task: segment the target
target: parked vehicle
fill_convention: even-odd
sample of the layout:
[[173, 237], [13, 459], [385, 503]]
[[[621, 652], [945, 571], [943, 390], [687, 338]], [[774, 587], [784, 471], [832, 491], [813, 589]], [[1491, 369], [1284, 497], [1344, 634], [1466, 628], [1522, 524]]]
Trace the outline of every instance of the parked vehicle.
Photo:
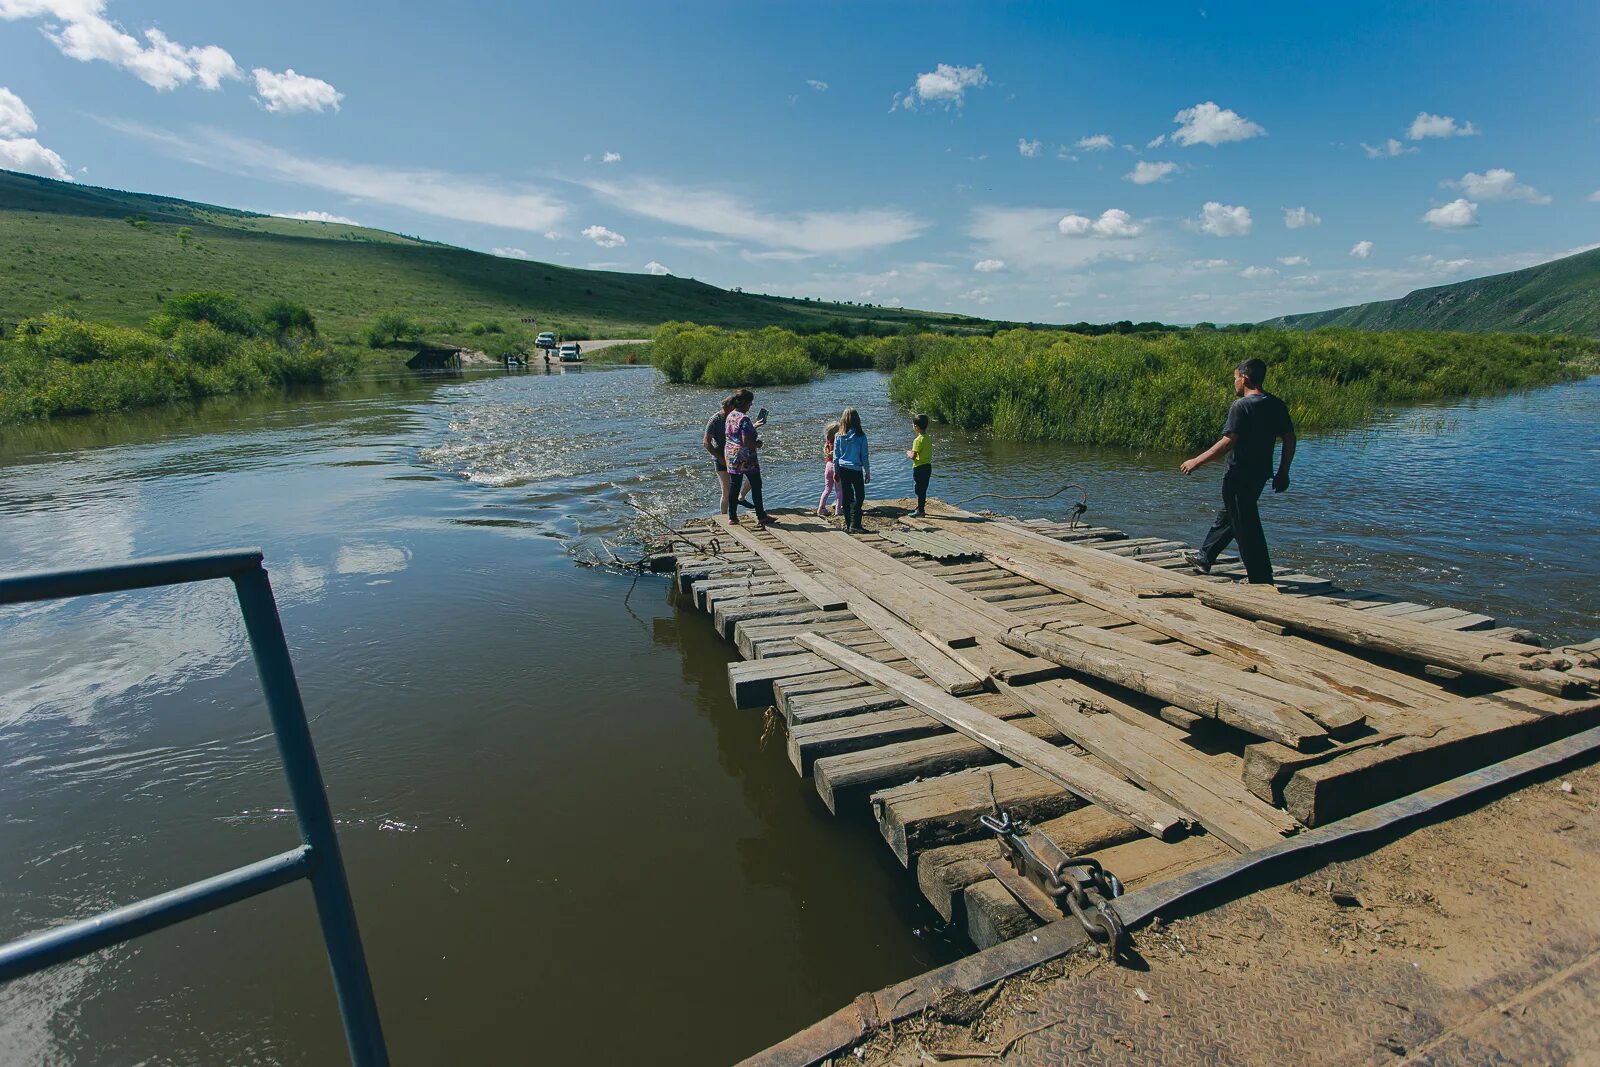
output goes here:
[[535, 343], [536, 347], [540, 349], [552, 349], [557, 347], [557, 339], [555, 334], [551, 332], [542, 332], [537, 335]]
[[558, 353], [559, 362], [577, 362], [581, 361], [581, 349], [579, 345], [575, 343], [567, 343], [560, 346]]

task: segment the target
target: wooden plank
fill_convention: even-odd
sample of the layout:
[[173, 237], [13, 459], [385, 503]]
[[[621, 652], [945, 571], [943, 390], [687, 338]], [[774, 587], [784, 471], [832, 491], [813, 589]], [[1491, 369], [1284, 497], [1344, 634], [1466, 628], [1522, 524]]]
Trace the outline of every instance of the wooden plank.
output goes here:
[[1162, 736], [1173, 729], [1156, 721], [1147, 732], [1113, 715], [1094, 713], [1100, 704], [1111, 699], [1068, 679], [1021, 687], [1002, 686], [1000, 691], [1052, 725], [1102, 762], [1188, 813], [1226, 844], [1243, 852], [1277, 843], [1283, 835], [1299, 829], [1294, 820], [1249, 793], [1238, 779], [1218, 772], [1182, 743], [1175, 743]]
[[[935, 719], [914, 708], [906, 707], [792, 726], [789, 731], [787, 750], [791, 763], [802, 776], [809, 775], [815, 761], [823, 757], [949, 732], [949, 728]], [[1016, 718], [1028, 714], [1015, 704], [993, 695], [982, 694], [966, 699], [976, 705], [982, 704], [990, 713], [1002, 718]]]
[[[1063, 633], [1041, 629], [1013, 631], [1002, 636], [1002, 642], [1014, 648], [1220, 721], [1252, 734], [1296, 748], [1304, 748], [1326, 734], [1322, 728], [1303, 715], [1249, 693], [1226, 689], [1209, 680], [1199, 681], [1187, 673], [1156, 662], [1142, 662], [1136, 658], [1075, 639], [1077, 629]], [[802, 638], [802, 645], [813, 647]]]
[[825, 580], [804, 572], [800, 566], [787, 556], [765, 545], [754, 535], [735, 525], [731, 525], [726, 529], [730, 536], [758, 557], [777, 574], [804, 596], [820, 611], [843, 609], [846, 605], [843, 595]]
[[863, 595], [852, 595], [847, 598], [850, 609], [904, 656], [918, 667], [929, 680], [947, 693], [957, 695], [976, 693], [983, 689], [986, 679], [969, 670], [938, 646], [910, 627], [870, 598]]
[[[917, 882], [925, 897], [944, 920], [964, 926], [961, 892], [967, 887], [990, 877], [986, 864], [1003, 856], [999, 842], [991, 837], [929, 849], [917, 856], [915, 866]], [[1141, 834], [1121, 819], [1093, 805], [1087, 805], [1065, 815], [1039, 822], [1035, 828], [1070, 856], [1077, 856], [1135, 839]]]
[[818, 635], [803, 635], [797, 640], [805, 647], [857, 675], [893, 693], [912, 706], [1084, 798], [1110, 810], [1156, 838], [1169, 839], [1180, 833], [1188, 818], [1176, 808], [1110, 774], [1063, 755], [1059, 749], [924, 682], [909, 679]]
[[[1284, 596], [1275, 591], [1229, 582], [1212, 583], [1070, 544], [1058, 543], [1012, 523], [987, 523], [976, 516], [946, 507], [931, 516], [927, 525], [972, 537], [986, 526], [1012, 531], [1038, 545], [1049, 545], [1052, 556], [1095, 570], [1096, 558], [1115, 572], [1159, 592], [1189, 592], [1202, 602], [1245, 618], [1261, 618], [1344, 644], [1373, 649], [1425, 663], [1433, 663], [1556, 695], [1581, 696], [1589, 690], [1585, 683], [1549, 669], [1528, 669], [1529, 647], [1486, 638], [1476, 632], [1449, 630], [1382, 617], [1312, 598]], [[911, 520], [919, 529], [928, 520]]]
[[1282, 788], [1286, 808], [1308, 826], [1316, 826], [1414, 792], [1508, 756], [1600, 724], [1600, 700], [1570, 701], [1541, 693], [1511, 690], [1463, 702], [1495, 717], [1496, 725], [1465, 721], [1443, 725], [1429, 736], [1410, 736], [1295, 771]]
[[[1361, 702], [1347, 706], [1346, 713], [1416, 705], [1427, 698], [1428, 689], [1404, 676], [1377, 668], [1304, 641], [1273, 641], [1253, 632], [1251, 624], [1219, 611], [1181, 600], [1143, 600], [1117, 589], [1112, 582], [1069, 566], [1049, 563], [1022, 555], [996, 555], [996, 561], [1009, 569], [1150, 628], [1281, 681]], [[1368, 702], [1376, 702], [1380, 709], [1362, 708]], [[1335, 723], [1312, 714], [1327, 727]], [[1013, 540], [1011, 548], [1027, 548]]]
[[[841, 806], [871, 793], [918, 779], [932, 778], [975, 767], [1002, 766], [996, 754], [980, 743], [958, 733], [946, 733], [818, 759], [812, 766], [812, 776], [819, 795], [829, 810], [837, 814]], [[1031, 715], [1010, 720], [1018, 727], [1056, 746], [1068, 741], [1054, 726]]]
[[[1018, 818], [1032, 823], [1062, 815], [1085, 805], [1082, 799], [1026, 768], [1006, 767], [968, 770], [877, 791], [870, 796], [871, 811], [887, 844], [901, 864], [908, 866], [921, 851], [942, 845], [985, 837], [991, 833], [978, 822], [979, 816], [990, 813], [995, 802]], [[1086, 760], [1082, 755], [1071, 755], [1071, 750], [1058, 750], [1064, 758]]]

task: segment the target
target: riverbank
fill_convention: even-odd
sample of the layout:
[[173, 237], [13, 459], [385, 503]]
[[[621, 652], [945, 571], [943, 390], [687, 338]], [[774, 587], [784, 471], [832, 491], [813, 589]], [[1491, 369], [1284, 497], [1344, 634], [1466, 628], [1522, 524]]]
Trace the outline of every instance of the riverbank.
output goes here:
[[[1318, 1063], [1583, 1062], [1600, 1040], [1600, 1002], [1592, 995], [1600, 952], [1600, 770], [1591, 754], [1512, 790], [1494, 791], [1435, 823], [1341, 850], [1309, 870], [1302, 865], [1165, 913], [1167, 919], [1137, 936], [1138, 969], [1111, 966], [1090, 946], [996, 982], [976, 980], [933, 1000], [928, 1007], [888, 1025], [859, 1010], [832, 1018], [843, 1040], [838, 1062], [897, 1067], [968, 1058], [1008, 1065], [1293, 1062], [1314, 1046]], [[794, 1067], [816, 1061], [802, 1035], [749, 1061], [766, 1067]], [[811, 1031], [813, 1049], [831, 1046], [820, 1026]], [[880, 993], [886, 1016], [897, 1009]]]

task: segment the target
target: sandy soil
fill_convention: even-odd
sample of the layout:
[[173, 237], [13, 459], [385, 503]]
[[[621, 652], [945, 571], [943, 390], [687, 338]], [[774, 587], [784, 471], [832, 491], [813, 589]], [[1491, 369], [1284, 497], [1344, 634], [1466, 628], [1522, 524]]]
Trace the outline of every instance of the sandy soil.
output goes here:
[[1092, 955], [1065, 958], [872, 1036], [839, 1063], [911, 1065], [929, 1063], [1593, 1063], [1600, 1062], [1600, 769], [1591, 764], [1535, 783], [1476, 810], [1416, 831], [1363, 857], [1350, 858], [1219, 907], [1140, 931], [1134, 966], [1116, 967]]

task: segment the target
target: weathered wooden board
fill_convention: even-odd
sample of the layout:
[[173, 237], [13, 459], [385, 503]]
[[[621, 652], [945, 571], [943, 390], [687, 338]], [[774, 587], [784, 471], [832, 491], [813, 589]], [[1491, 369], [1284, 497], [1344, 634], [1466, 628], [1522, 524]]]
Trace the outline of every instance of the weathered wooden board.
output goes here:
[[737, 526], [730, 525], [727, 531], [730, 536], [763, 561], [773, 572], [791, 585], [819, 610], [836, 610], [846, 607], [844, 596], [824, 579], [807, 573], [788, 556], [762, 543], [759, 538]]
[[1133, 825], [1157, 838], [1172, 839], [1192, 819], [1172, 806], [1110, 774], [1063, 755], [1060, 749], [925, 683], [910, 679], [821, 636], [803, 635], [797, 640], [810, 650], [899, 697], [912, 706], [1080, 796], [1128, 820]]
[[[819, 759], [812, 765], [812, 776], [819, 795], [831, 811], [837, 813], [842, 805], [857, 797], [917, 779], [931, 778], [979, 766], [1000, 766], [998, 756], [984, 744], [957, 733], [947, 732], [942, 734]], [[1056, 728], [1043, 720], [1029, 716], [1011, 720], [1017, 727], [1052, 744], [1061, 745], [1067, 740]]]

